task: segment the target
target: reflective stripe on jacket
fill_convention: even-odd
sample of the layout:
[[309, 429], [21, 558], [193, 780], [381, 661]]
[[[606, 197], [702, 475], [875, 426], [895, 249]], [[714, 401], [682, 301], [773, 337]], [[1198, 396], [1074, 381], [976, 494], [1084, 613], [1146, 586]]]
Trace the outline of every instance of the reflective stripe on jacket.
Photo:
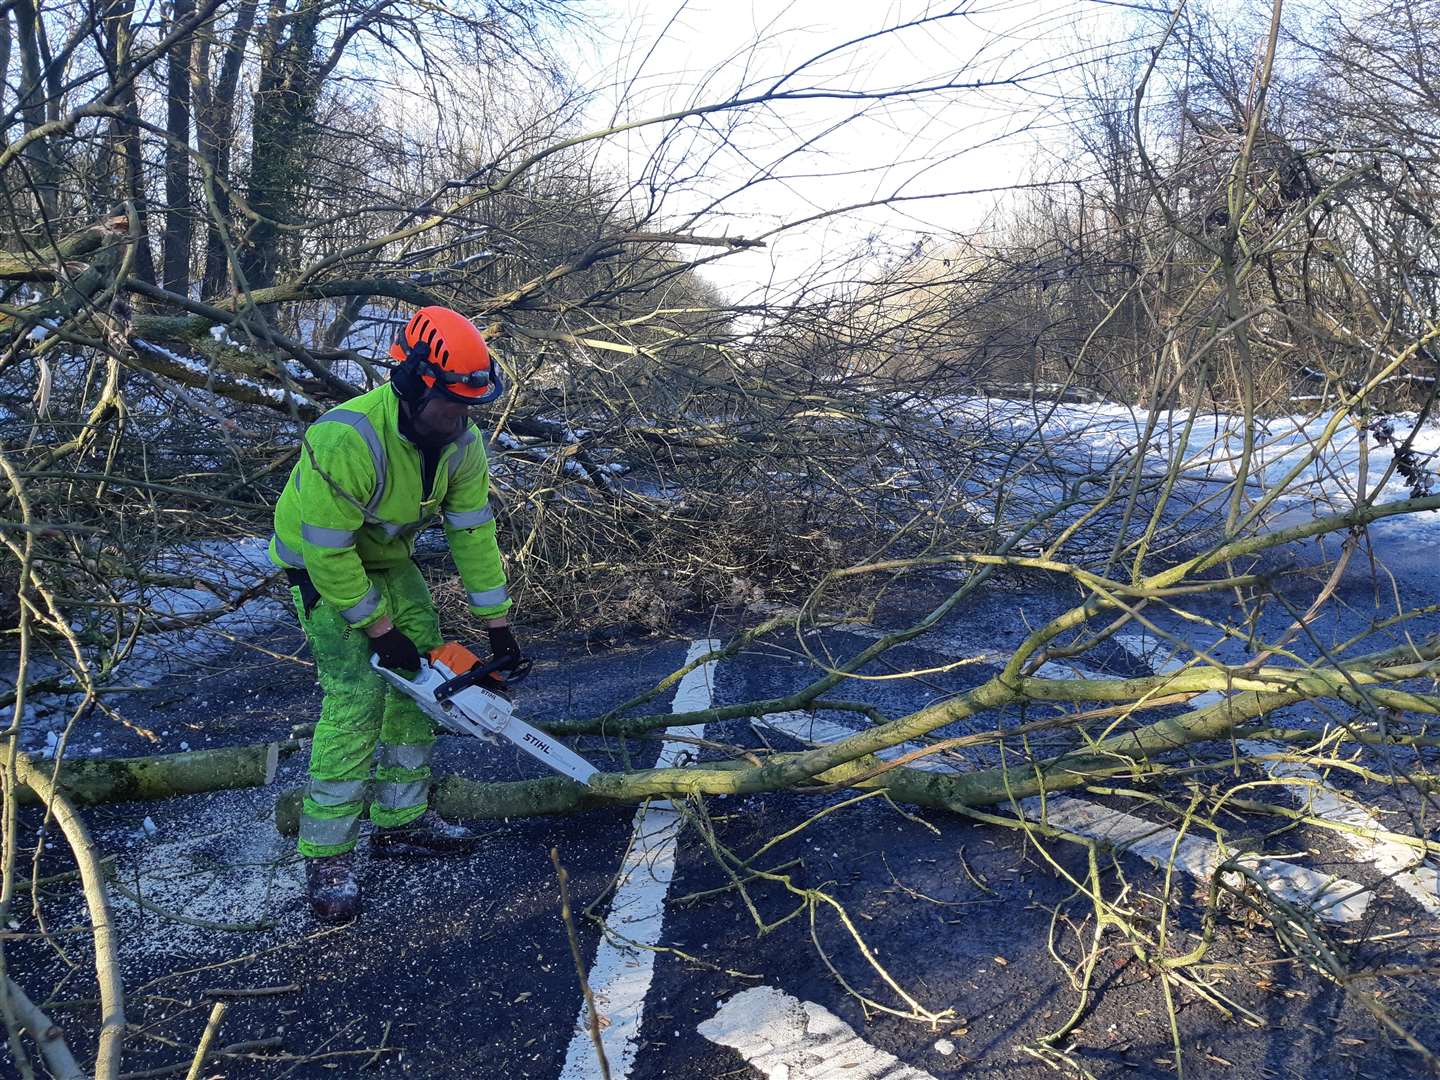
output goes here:
[[322, 414], [306, 431], [297, 462], [276, 505], [269, 555], [274, 565], [306, 570], [320, 596], [336, 608], [350, 625], [362, 628], [387, 614], [381, 593], [370, 580], [367, 569], [394, 566], [410, 557], [415, 536], [438, 518], [442, 519], [452, 555], [476, 616], [498, 617], [511, 607], [495, 534], [495, 521], [488, 502], [488, 463], [482, 440], [473, 424], [441, 453], [429, 498], [422, 501], [421, 453], [398, 430], [399, 399], [387, 383]]

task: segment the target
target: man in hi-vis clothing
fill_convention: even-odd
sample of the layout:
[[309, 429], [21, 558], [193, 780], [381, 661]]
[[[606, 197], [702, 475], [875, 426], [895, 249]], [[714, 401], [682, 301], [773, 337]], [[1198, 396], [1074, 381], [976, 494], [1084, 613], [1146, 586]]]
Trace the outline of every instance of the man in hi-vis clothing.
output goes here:
[[439, 516], [473, 613], [486, 620], [492, 653], [514, 665], [523, 660], [505, 614], [511, 609], [490, 506], [487, 456], [468, 410], [496, 399], [502, 388], [485, 341], [472, 322], [451, 309], [430, 306], [415, 313], [391, 354], [399, 362], [390, 381], [327, 412], [310, 426], [275, 512], [270, 560], [285, 568], [324, 696], [313, 742], [298, 845], [307, 862], [308, 897], [317, 916], [335, 922], [356, 916], [361, 901], [352, 858], [377, 745], [380, 752], [371, 794], [372, 854], [414, 856], [463, 853], [473, 850], [478, 837], [427, 809], [433, 727], [417, 704], [384, 681], [371, 667], [371, 653], [390, 669], [414, 675], [422, 656], [442, 643], [434, 602], [411, 556], [415, 535]]

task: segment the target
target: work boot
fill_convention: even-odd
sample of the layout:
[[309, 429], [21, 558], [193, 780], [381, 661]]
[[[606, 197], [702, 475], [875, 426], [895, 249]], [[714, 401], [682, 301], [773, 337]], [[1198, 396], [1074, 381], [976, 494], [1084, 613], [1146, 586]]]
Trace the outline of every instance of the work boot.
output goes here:
[[447, 822], [432, 810], [427, 809], [420, 817], [402, 826], [376, 829], [371, 837], [371, 853], [378, 858], [415, 858], [448, 855], [463, 855], [473, 853], [481, 838], [468, 828]]
[[307, 892], [315, 916], [322, 921], [339, 923], [355, 918], [360, 910], [360, 888], [354, 874], [354, 853], [346, 853], [325, 857], [311, 857], [306, 859]]

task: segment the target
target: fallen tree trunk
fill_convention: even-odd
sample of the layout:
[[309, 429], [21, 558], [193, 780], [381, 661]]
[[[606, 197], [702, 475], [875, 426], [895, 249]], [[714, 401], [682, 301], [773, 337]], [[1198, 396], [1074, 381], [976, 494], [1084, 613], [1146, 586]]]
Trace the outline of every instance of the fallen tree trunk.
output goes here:
[[[468, 820], [492, 820], [562, 814], [622, 804], [630, 800], [605, 797], [575, 782], [559, 776], [524, 781], [504, 782], [480, 782], [454, 775], [437, 778], [430, 794], [430, 806], [443, 817]], [[282, 793], [277, 800], [275, 815], [276, 826], [281, 835], [292, 836], [297, 833], [304, 790], [294, 789]]]
[[[440, 815], [458, 820], [488, 820], [561, 814], [691, 794], [721, 795], [748, 794], [738, 774], [751, 766], [742, 762], [717, 762], [701, 768], [650, 770], [596, 776], [593, 781], [604, 793], [560, 777], [511, 782], [480, 782], [449, 774], [437, 781], [429, 803]], [[960, 811], [977, 809], [1075, 786], [1137, 768], [1110, 757], [1101, 769], [1085, 773], [1071, 770], [1037, 781], [1033, 767], [955, 775], [901, 766], [888, 766], [872, 756], [853, 760], [813, 778], [821, 785], [864, 790], [885, 789], [894, 800], [933, 809]], [[289, 837], [297, 833], [303, 791], [297, 789], [283, 793], [277, 801], [275, 819], [278, 832]], [[799, 754], [775, 755], [780, 761], [799, 759]]]
[[0, 250], [0, 279], [11, 281], [51, 281], [76, 268], [72, 264], [91, 255], [103, 246], [125, 236], [127, 223], [122, 216], [93, 224], [59, 239], [55, 244], [42, 241], [29, 251]]
[[[431, 802], [441, 815], [474, 820], [566, 813], [603, 806], [690, 795], [740, 795], [785, 789], [885, 789], [896, 801], [961, 812], [1057, 792], [1118, 775], [1159, 777], [1169, 771], [1157, 757], [1193, 744], [1228, 739], [1236, 727], [1288, 705], [1320, 695], [1360, 703], [1365, 695], [1399, 694], [1374, 685], [1388, 678], [1412, 678], [1431, 669], [1427, 661], [1440, 654], [1440, 638], [1431, 638], [1423, 647], [1405, 646], [1367, 656], [1334, 672], [1294, 673], [1253, 681], [1285, 689], [1239, 691], [1216, 703], [1114, 735], [1053, 758], [967, 773], [937, 772], [883, 762], [874, 754], [927, 733], [949, 720], [936, 723], [933, 709], [798, 753], [773, 754], [760, 766], [747, 761], [724, 761], [695, 766], [596, 775], [588, 787], [559, 778], [484, 784], [451, 775], [436, 784]], [[1046, 692], [1028, 700], [1061, 700], [1057, 689], [1068, 682], [1073, 693], [1067, 700], [1108, 700], [1117, 685], [1148, 693], [1176, 682], [1204, 681], [1211, 673], [1202, 671], [1134, 680], [1022, 680], [1018, 689], [1006, 689], [1000, 676], [945, 705], [945, 716], [972, 715], [981, 708], [1027, 698], [1023, 691], [1033, 683]], [[277, 801], [276, 827], [288, 836], [297, 830], [301, 792], [291, 791]], [[1004, 742], [1016, 733], [1001, 731], [965, 737], [965, 743]], [[946, 747], [943, 742], [904, 756], [907, 762]], [[815, 771], [813, 763], [838, 757], [839, 763]], [[1403, 695], [1422, 707], [1434, 704], [1415, 695]], [[867, 748], [859, 754], [843, 751], [846, 746]], [[1389, 670], [1375, 667], [1387, 660], [1395, 665]], [[1395, 664], [1420, 656], [1421, 663]]]
[[[281, 752], [294, 750], [298, 744], [269, 743], [144, 757], [65, 761], [61, 764], [57, 788], [77, 804], [87, 805], [105, 802], [146, 801], [216, 790], [264, 786], [273, 782]], [[20, 803], [32, 805], [40, 801], [28, 787], [20, 788]], [[40, 773], [39, 765], [31, 767]], [[25, 783], [24, 773], [18, 778]]]
[[[926, 735], [957, 718], [1016, 701], [1083, 702], [1133, 701], [1221, 688], [1227, 674], [1204, 669], [1139, 679], [1105, 680], [1021, 678], [1008, 687], [1000, 676], [950, 702], [800, 753], [771, 755], [761, 766], [742, 761], [710, 763], [702, 767], [602, 774], [589, 789], [558, 777], [512, 782], [482, 783], [451, 775], [437, 782], [431, 801], [439, 812], [461, 818], [492, 819], [559, 814], [653, 798], [696, 794], [745, 794], [787, 788], [838, 785], [887, 788], [896, 799], [936, 808], [974, 808], [1076, 786], [1102, 777], [1155, 770], [1154, 757], [1194, 743], [1228, 738], [1234, 728], [1290, 704], [1316, 697], [1334, 697], [1360, 706], [1367, 700], [1419, 712], [1437, 712], [1435, 699], [1386, 687], [1387, 682], [1424, 676], [1440, 649], [1440, 638], [1407, 646], [1360, 658], [1331, 672], [1267, 670], [1229, 681], [1235, 691], [1218, 703], [1111, 736], [1082, 750], [1010, 768], [951, 775], [879, 763], [874, 753]], [[280, 755], [299, 749], [297, 742], [221, 748], [150, 757], [65, 762], [59, 787], [80, 803], [153, 800], [222, 789], [265, 786], [273, 782]], [[775, 703], [766, 701], [674, 717], [677, 722], [765, 715]], [[281, 832], [294, 833], [301, 793], [292, 790], [279, 797], [276, 814]], [[1005, 742], [1013, 733], [1001, 730], [966, 737], [968, 742]], [[817, 770], [813, 764], [834, 757], [845, 759]]]

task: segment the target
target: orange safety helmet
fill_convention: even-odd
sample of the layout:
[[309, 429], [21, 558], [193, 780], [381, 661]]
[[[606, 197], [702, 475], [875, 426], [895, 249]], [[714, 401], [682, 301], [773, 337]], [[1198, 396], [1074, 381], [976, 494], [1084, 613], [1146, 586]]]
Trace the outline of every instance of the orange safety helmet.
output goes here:
[[[484, 337], [474, 323], [455, 310], [439, 306], [427, 306], [416, 311], [407, 324], [401, 339], [391, 346], [390, 356], [401, 364], [392, 374], [392, 380], [403, 398], [416, 400], [429, 391], [466, 404], [481, 404], [494, 400], [503, 390], [497, 366], [493, 362]], [[425, 345], [428, 351], [416, 348]]]

